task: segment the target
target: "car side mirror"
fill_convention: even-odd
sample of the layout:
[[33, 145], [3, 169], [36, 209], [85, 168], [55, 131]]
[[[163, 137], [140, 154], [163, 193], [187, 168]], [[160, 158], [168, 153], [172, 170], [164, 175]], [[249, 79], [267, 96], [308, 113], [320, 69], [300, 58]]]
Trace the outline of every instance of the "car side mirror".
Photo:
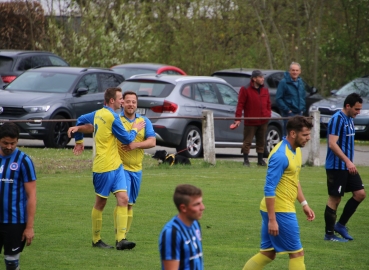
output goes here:
[[81, 96], [87, 94], [89, 90], [89, 89], [85, 87], [80, 87], [82, 88], [78, 88], [76, 94], [77, 96]]
[[332, 94], [330, 95], [335, 95], [338, 90], [333, 90], [329, 92]]

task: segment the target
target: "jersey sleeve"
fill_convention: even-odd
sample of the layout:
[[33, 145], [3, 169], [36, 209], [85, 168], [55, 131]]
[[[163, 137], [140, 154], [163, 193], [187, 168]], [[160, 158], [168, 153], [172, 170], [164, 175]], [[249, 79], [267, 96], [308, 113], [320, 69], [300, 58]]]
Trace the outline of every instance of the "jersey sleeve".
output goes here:
[[137, 130], [135, 129], [131, 129], [130, 132], [127, 132], [122, 123], [120, 119], [119, 115], [115, 114], [114, 116], [114, 120], [112, 126], [112, 131], [116, 138], [123, 144], [128, 144], [132, 142], [135, 138], [137, 134]]
[[[90, 113], [82, 115], [77, 119], [77, 121], [76, 125], [78, 126], [86, 124], [94, 124], [94, 118], [96, 111]], [[76, 132], [74, 135], [76, 143], [78, 141], [84, 140], [83, 139], [83, 133], [79, 132]]]
[[275, 197], [275, 191], [278, 184], [285, 170], [288, 166], [288, 160], [286, 156], [283, 152], [275, 152], [270, 158], [268, 163], [268, 167], [265, 186], [264, 187], [264, 193], [265, 197]]
[[178, 231], [175, 227], [170, 227], [172, 228], [168, 228], [164, 229], [161, 235], [159, 250], [160, 252], [161, 260], [180, 260], [180, 256], [181, 248], [183, 240]]
[[340, 134], [341, 129], [344, 121], [343, 120], [341, 116], [340, 118], [339, 114], [337, 117], [332, 117], [328, 125], [328, 134], [333, 135], [339, 136]]
[[147, 117], [143, 117], [146, 124], [145, 127], [145, 139], [149, 138], [150, 137], [156, 137], [155, 130], [154, 132], [153, 126], [151, 122]]
[[23, 178], [24, 183], [34, 181], [36, 180], [36, 174], [33, 162], [32, 161], [26, 154], [22, 161], [20, 168]]

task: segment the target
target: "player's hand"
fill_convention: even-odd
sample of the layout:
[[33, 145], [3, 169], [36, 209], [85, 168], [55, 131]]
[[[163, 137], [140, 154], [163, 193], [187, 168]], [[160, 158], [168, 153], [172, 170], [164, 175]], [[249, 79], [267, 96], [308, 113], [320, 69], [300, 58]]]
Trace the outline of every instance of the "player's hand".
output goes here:
[[68, 130], [68, 137], [71, 138], [72, 133], [78, 132], [79, 127], [77, 126], [72, 126], [74, 127], [70, 127]]
[[135, 142], [131, 142], [130, 144], [126, 145], [122, 145], [122, 149], [125, 151], [130, 151], [135, 149], [138, 148], [138, 144]]
[[141, 130], [145, 127], [146, 123], [145, 121], [142, 121], [138, 123], [136, 122], [134, 122], [133, 126], [132, 124], [132, 128], [136, 128], [138, 132], [139, 131]]
[[277, 236], [279, 233], [279, 228], [278, 224], [276, 220], [269, 220], [268, 227], [268, 233], [273, 236]]
[[73, 152], [75, 155], [79, 155], [83, 153], [84, 149], [84, 144], [82, 143], [76, 143], [74, 147]]
[[26, 240], [26, 244], [27, 246], [31, 245], [31, 243], [34, 237], [34, 232], [33, 228], [27, 228], [27, 226], [23, 233], [22, 237], [22, 241]]
[[346, 165], [350, 174], [354, 175], [358, 173], [356, 166], [350, 161], [348, 161], [347, 160]]
[[306, 216], [308, 221], [313, 221], [315, 218], [315, 214], [313, 210], [306, 204], [307, 205], [303, 206], [303, 210]]

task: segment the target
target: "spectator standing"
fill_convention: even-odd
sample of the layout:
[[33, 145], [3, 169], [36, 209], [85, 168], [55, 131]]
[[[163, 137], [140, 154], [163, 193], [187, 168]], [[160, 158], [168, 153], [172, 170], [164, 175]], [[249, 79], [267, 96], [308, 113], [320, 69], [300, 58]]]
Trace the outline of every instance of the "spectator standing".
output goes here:
[[[241, 87], [238, 97], [238, 101], [236, 110], [235, 117], [242, 117], [242, 111], [244, 117], [271, 117], [271, 105], [269, 91], [264, 85], [264, 74], [259, 70], [253, 70], [250, 83], [247, 87]], [[267, 166], [263, 158], [265, 143], [265, 137], [269, 119], [244, 119], [244, 130], [242, 151], [244, 158], [243, 166], [250, 166], [249, 158], [249, 154], [252, 141], [255, 135], [256, 141], [256, 150], [258, 157], [257, 165], [262, 166]], [[237, 128], [240, 124], [240, 119], [234, 122], [234, 123]]]
[[0, 252], [4, 246], [4, 257], [6, 270], [15, 270], [19, 269], [19, 262], [20, 254], [23, 250], [25, 245], [30, 246], [34, 237], [34, 221], [36, 209], [36, 174], [32, 160], [24, 153], [17, 148], [19, 136], [19, 128], [13, 123], [7, 122], [0, 126], [0, 192], [1, 196], [0, 201]]
[[92, 220], [92, 246], [102, 248], [114, 248], [103, 242], [100, 234], [102, 227], [102, 213], [106, 205], [108, 197], [111, 191], [115, 195], [117, 202], [117, 208], [114, 212], [114, 220], [118, 229], [115, 231], [116, 245], [116, 250], [133, 249], [136, 244], [127, 240], [126, 236], [128, 220], [128, 205], [127, 184], [122, 164], [120, 160], [116, 140], [117, 139], [125, 144], [131, 143], [135, 138], [138, 132], [145, 127], [145, 122], [133, 123], [130, 133], [126, 131], [119, 117], [115, 112], [121, 107], [122, 99], [122, 90], [119, 88], [108, 88], [105, 92], [104, 98], [105, 104], [103, 108], [94, 112], [80, 116], [77, 120], [77, 126], [71, 127], [68, 131], [69, 137], [72, 133], [76, 133], [75, 138], [76, 144], [73, 152], [78, 155], [83, 151], [83, 136], [79, 129], [84, 129], [83, 125], [93, 123], [95, 128], [94, 129], [96, 152], [93, 164], [93, 180], [96, 196], [95, 204], [92, 210], [91, 216]]
[[[346, 224], [354, 213], [361, 202], [365, 199], [366, 195], [362, 181], [357, 169], [353, 162], [354, 156], [354, 143], [355, 129], [353, 119], [361, 112], [363, 99], [356, 93], [352, 93], [345, 98], [343, 109], [335, 113], [330, 120], [328, 124], [328, 136], [327, 143], [328, 145], [325, 168], [326, 168], [328, 193], [329, 195], [324, 215], [325, 219], [325, 240], [340, 242], [347, 242], [347, 240], [353, 240], [353, 237], [348, 234]], [[338, 222], [336, 224], [336, 212], [338, 207], [345, 192], [352, 192], [352, 197], [347, 201], [342, 214]], [[338, 237], [334, 235], [334, 231], [338, 232], [343, 238]]]
[[260, 205], [260, 211], [262, 218], [261, 237], [260, 252], [255, 255], [246, 262], [243, 270], [260, 270], [275, 259], [277, 253], [288, 253], [290, 258], [289, 263], [289, 269], [294, 270], [305, 270], [304, 257], [304, 251], [301, 243], [298, 223], [296, 215], [295, 200], [299, 201], [306, 216], [307, 220], [311, 221], [315, 219], [315, 215], [305, 199], [299, 180], [299, 174], [301, 169], [302, 161], [301, 147], [304, 147], [310, 139], [310, 131], [313, 125], [310, 120], [302, 116], [295, 116], [290, 118], [287, 124], [287, 129], [288, 135], [279, 143], [275, 146], [269, 156], [268, 166], [263, 198]]
[[160, 234], [159, 239], [159, 249], [163, 270], [203, 270], [203, 255], [201, 229], [200, 225], [198, 221], [202, 216], [205, 207], [202, 200], [202, 190], [192, 185], [185, 184], [176, 186], [173, 198], [175, 204], [178, 210], [178, 215], [174, 217], [165, 225]]
[[[289, 70], [284, 73], [284, 78], [279, 82], [276, 95], [276, 102], [282, 116], [285, 117], [290, 117], [296, 115], [303, 115], [306, 109], [305, 92], [305, 85], [303, 81], [299, 76], [301, 73], [301, 68], [300, 64], [296, 62], [292, 62], [290, 65]], [[283, 136], [286, 136], [286, 126], [288, 119], [284, 119], [284, 123]]]

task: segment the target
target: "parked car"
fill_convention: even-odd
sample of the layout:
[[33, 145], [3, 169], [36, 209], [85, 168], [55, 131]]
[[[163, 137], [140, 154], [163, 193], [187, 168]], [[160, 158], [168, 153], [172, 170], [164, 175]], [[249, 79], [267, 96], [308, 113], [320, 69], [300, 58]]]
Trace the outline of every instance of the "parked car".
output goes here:
[[2, 79], [5, 84], [8, 84], [25, 71], [32, 68], [44, 66], [70, 66], [65, 60], [58, 56], [50, 52], [44, 51], [5, 50], [0, 50], [0, 74]]
[[111, 68], [118, 73], [123, 75], [126, 79], [129, 78], [134, 75], [143, 74], [158, 74], [181, 75], [186, 75], [186, 73], [181, 69], [177, 67], [164, 64], [150, 63], [128, 63], [126, 64], [116, 65]]
[[354, 118], [355, 132], [355, 138], [364, 139], [369, 139], [369, 76], [364, 76], [366, 77], [357, 78], [351, 81], [338, 90], [332, 90], [331, 92], [332, 96], [315, 103], [310, 106], [309, 111], [319, 110], [321, 115], [320, 120], [321, 125], [320, 126], [322, 136], [326, 136], [327, 129], [327, 125], [332, 115], [343, 108], [343, 104], [346, 96], [354, 92], [359, 94], [363, 99], [362, 109], [359, 115]]
[[[198, 118], [202, 116], [202, 110], [212, 110], [214, 113], [214, 117], [234, 117], [238, 98], [237, 92], [225, 81], [219, 78], [207, 76], [187, 76], [165, 75], [136, 75], [123, 82], [120, 86], [124, 92], [129, 90], [137, 93], [138, 97], [138, 113], [147, 116], [152, 121], [154, 129], [156, 133], [157, 145], [171, 147], [175, 147], [182, 154], [188, 157], [199, 157], [203, 152], [202, 129], [202, 121]], [[230, 125], [234, 120], [214, 120], [215, 147], [237, 147], [241, 148], [243, 139], [243, 128], [231, 130]], [[265, 155], [268, 155], [271, 150], [281, 139], [283, 121], [274, 119], [269, 122], [266, 140]], [[181, 118], [164, 118], [169, 116], [176, 116]], [[272, 117], [280, 117], [280, 115], [273, 113]]]
[[67, 135], [67, 131], [69, 127], [75, 124], [74, 122], [57, 121], [53, 122], [44, 122], [41, 120], [55, 120], [76, 119], [81, 115], [99, 109], [103, 106], [105, 89], [111, 87], [115, 87], [124, 81], [124, 77], [109, 69], [70, 67], [44, 67], [31, 69], [23, 73], [8, 85], [6, 86], [5, 90], [0, 90], [0, 120], [40, 120], [40, 122], [16, 122], [20, 129], [20, 138], [37, 139], [43, 140], [46, 147], [59, 148], [65, 147], [70, 141]]
[[[211, 76], [219, 77], [225, 80], [235, 88], [238, 93], [241, 87], [249, 84], [251, 79], [251, 74], [254, 69], [233, 68], [235, 69], [229, 69], [221, 70], [214, 72]], [[269, 90], [272, 106], [272, 110], [278, 113], [281, 113], [276, 103], [275, 98], [279, 81], [283, 79], [285, 71], [281, 70], [260, 70], [263, 72], [265, 80], [264, 83]], [[304, 80], [305, 85], [306, 95], [306, 108], [305, 115], [308, 116], [308, 109], [312, 103], [319, 101], [324, 98], [319, 94], [317, 94], [317, 88], [309, 86]]]

